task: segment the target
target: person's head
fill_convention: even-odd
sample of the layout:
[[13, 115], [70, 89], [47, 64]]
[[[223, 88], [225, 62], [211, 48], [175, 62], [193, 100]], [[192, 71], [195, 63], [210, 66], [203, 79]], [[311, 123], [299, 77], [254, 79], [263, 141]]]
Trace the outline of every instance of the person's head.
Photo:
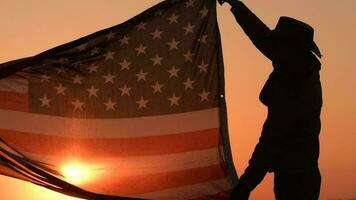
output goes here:
[[283, 55], [298, 54], [307, 52], [311, 52], [321, 58], [321, 54], [319, 48], [315, 43], [313, 39], [314, 35], [314, 29], [309, 25], [305, 23], [295, 19], [288, 17], [282, 16], [279, 20], [275, 28], [268, 37], [272, 38], [272, 43], [276, 51]]

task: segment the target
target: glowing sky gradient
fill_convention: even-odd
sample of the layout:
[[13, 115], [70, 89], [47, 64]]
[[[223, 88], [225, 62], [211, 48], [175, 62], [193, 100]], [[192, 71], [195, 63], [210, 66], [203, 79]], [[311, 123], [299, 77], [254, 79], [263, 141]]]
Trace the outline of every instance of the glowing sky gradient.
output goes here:
[[[324, 93], [324, 105], [322, 118], [321, 149], [320, 166], [323, 177], [321, 199], [350, 199], [356, 197], [356, 161], [355, 157], [356, 151], [356, 61], [355, 57], [356, 49], [356, 0], [270, 0], [266, 1], [256, 0], [245, 0], [246, 4], [273, 29], [280, 15], [286, 15], [300, 19], [309, 23], [316, 28], [316, 40], [324, 56], [321, 74]], [[0, 63], [15, 59], [33, 55], [48, 49], [100, 30], [123, 22], [160, 1], [156, 0], [64, 0], [60, 1], [52, 0], [0, 0]], [[229, 5], [218, 7], [219, 21], [222, 37], [226, 76], [227, 101], [228, 105], [230, 134], [235, 163], [239, 173], [244, 169], [258, 139], [266, 114], [266, 109], [258, 100], [259, 92], [271, 70], [271, 63], [258, 52], [241, 30], [229, 10]], [[64, 200], [75, 199], [44, 190], [34, 185], [1, 176], [0, 181], [0, 194], [2, 200], [15, 200], [19, 199], [32, 200], [52, 199], [57, 200]], [[251, 200], [273, 200], [273, 175], [268, 175], [265, 180], [252, 195]]]

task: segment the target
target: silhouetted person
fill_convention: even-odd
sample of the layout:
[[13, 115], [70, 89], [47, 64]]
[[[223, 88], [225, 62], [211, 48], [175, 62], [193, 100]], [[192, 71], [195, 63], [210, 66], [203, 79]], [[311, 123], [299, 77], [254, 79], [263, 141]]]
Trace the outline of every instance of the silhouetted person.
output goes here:
[[267, 172], [274, 172], [274, 192], [277, 200], [316, 200], [319, 196], [321, 178], [318, 166], [319, 149], [320, 115], [322, 104], [322, 94], [319, 73], [321, 64], [316, 56], [321, 57], [319, 49], [313, 41], [313, 28], [306, 24], [295, 19], [287, 17], [281, 17], [275, 29], [271, 30], [240, 1], [234, 0], [218, 0], [221, 2], [228, 2], [232, 6], [231, 10], [241, 27], [257, 48], [268, 58], [272, 61], [273, 70], [260, 94], [260, 101], [268, 107], [268, 115], [263, 127], [262, 134], [249, 162], [249, 165], [240, 179], [237, 186], [232, 192], [231, 199], [236, 200], [248, 199], [251, 191], [261, 182]]

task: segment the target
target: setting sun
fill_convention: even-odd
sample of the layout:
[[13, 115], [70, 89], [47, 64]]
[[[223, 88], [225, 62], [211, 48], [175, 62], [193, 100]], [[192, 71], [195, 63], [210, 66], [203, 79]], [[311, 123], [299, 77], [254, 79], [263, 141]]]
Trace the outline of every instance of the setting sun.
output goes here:
[[[204, 170], [226, 168], [220, 163], [227, 159], [216, 159], [225, 143], [213, 143], [210, 138], [219, 138], [213, 131], [228, 130], [234, 165], [239, 176], [244, 172], [260, 138], [268, 110], [259, 99], [260, 93], [273, 68], [271, 62], [255, 46], [237, 22], [228, 5], [216, 5], [217, 13], [208, 12], [209, 20], [217, 14], [222, 49], [215, 49], [212, 55], [221, 50], [224, 67], [219, 68], [219, 85], [212, 87], [213, 76], [207, 81], [198, 81], [191, 73], [196, 73], [203, 77], [218, 57], [204, 59], [198, 53], [192, 56], [194, 62], [183, 62], [188, 48], [205, 52], [216, 44], [214, 31], [209, 31], [206, 36], [193, 21], [203, 19], [204, 12], [197, 12], [195, 17], [190, 17], [189, 5], [174, 13], [164, 11], [155, 13], [164, 24], [134, 27], [133, 34], [125, 27], [125, 32], [109, 33], [98, 40], [100, 57], [93, 45], [74, 45], [60, 56], [72, 55], [73, 60], [84, 57], [83, 62], [73, 62], [73, 66], [84, 70], [71, 70], [71, 65], [63, 68], [51, 68], [48, 72], [57, 78], [44, 74], [38, 79], [32, 73], [26, 81], [13, 81], [18, 85], [4, 84], [0, 91], [0, 107], [5, 100], [10, 108], [17, 107], [20, 111], [0, 108], [0, 138], [10, 144], [21, 147], [20, 152], [42, 165], [53, 175], [86, 191], [100, 194], [133, 197], [134, 193], [156, 195], [160, 187], [166, 188], [162, 196], [171, 194], [179, 184], [190, 184], [188, 188], [179, 186], [181, 190], [200, 191], [199, 180], [209, 180], [210, 188], [224, 189], [212, 180], [225, 175]], [[356, 124], [356, 25], [356, 0], [305, 0], [293, 1], [271, 0], [267, 1], [241, 0], [270, 28], [275, 28], [280, 16], [289, 16], [308, 23], [315, 29], [315, 40], [323, 55], [320, 76], [323, 89], [323, 105], [321, 119], [319, 167], [322, 175], [320, 200], [356, 200], [356, 158]], [[104, 29], [121, 24], [139, 15], [152, 6], [167, 0], [96, 1], [78, 0], [74, 1], [12, 0], [0, 0], [0, 63], [29, 57]], [[213, 127], [214, 123], [204, 120], [205, 116], [198, 118], [183, 118], [188, 123], [180, 123], [177, 119], [173, 125], [149, 118], [150, 110], [159, 110], [164, 103], [153, 106], [153, 100], [163, 97], [168, 110], [188, 112], [176, 104], [194, 105], [184, 97], [196, 97], [203, 104], [208, 102], [204, 97], [190, 94], [203, 92], [196, 86], [208, 83], [209, 89], [221, 87], [227, 106], [213, 116], [221, 117], [220, 113], [228, 112], [224, 119], [215, 123], [224, 127], [198, 131], [196, 120], [201, 120], [201, 126]], [[80, 200], [35, 184], [0, 174], [0, 200]], [[251, 200], [274, 200], [274, 173], [268, 173], [262, 182], [251, 195]], [[158, 125], [153, 128], [130, 121], [116, 122], [116, 117], [130, 114], [129, 107], [134, 109], [135, 113], [143, 113], [142, 120]], [[182, 137], [188, 126], [194, 127], [194, 137], [186, 140]], [[130, 51], [123, 53], [106, 51], [105, 44]], [[197, 43], [189, 46], [186, 38], [193, 38], [193, 34], [202, 36]], [[167, 55], [177, 55], [182, 64], [172, 65]], [[168, 89], [175, 86], [183, 88], [181, 95]], [[162, 136], [165, 129], [174, 129], [174, 134]], [[218, 95], [210, 93], [207, 98], [221, 101]], [[104, 58], [103, 64], [90, 64], [98, 58]], [[46, 58], [43, 63], [38, 62], [34, 69], [43, 69]], [[134, 85], [139, 84], [149, 89], [135, 90]], [[56, 66], [66, 62], [65, 58], [52, 63]], [[162, 80], [181, 81], [176, 84], [168, 84]], [[66, 118], [67, 114], [78, 114], [77, 118]], [[205, 172], [193, 182], [188, 179]], [[219, 145], [218, 151], [211, 151], [212, 145]], [[188, 154], [187, 150], [205, 148]], [[170, 137], [175, 139], [170, 146], [167, 142]], [[64, 104], [53, 104], [59, 100], [68, 102]], [[193, 160], [202, 155], [203, 162]], [[185, 159], [185, 155], [193, 155], [191, 160]], [[86, 111], [101, 108], [97, 113]], [[196, 0], [195, 5], [208, 0]], [[166, 114], [167, 119], [174, 119], [171, 114]], [[160, 69], [165, 77], [156, 74]], [[6, 163], [1, 161], [0, 172]], [[143, 79], [138, 81], [140, 69]], [[184, 195], [186, 191], [179, 191], [178, 195]], [[129, 23], [135, 24], [137, 17]], [[197, 140], [198, 136], [203, 136], [203, 140]], [[34, 91], [33, 86], [42, 88]], [[100, 115], [100, 120], [93, 116]], [[111, 123], [118, 128], [111, 128]], [[167, 154], [174, 151], [174, 155]]]
[[89, 166], [79, 162], [74, 161], [76, 162], [70, 162], [64, 165], [60, 170], [63, 175], [68, 182], [75, 184], [82, 184], [88, 182], [88, 181], [92, 176], [91, 170]]

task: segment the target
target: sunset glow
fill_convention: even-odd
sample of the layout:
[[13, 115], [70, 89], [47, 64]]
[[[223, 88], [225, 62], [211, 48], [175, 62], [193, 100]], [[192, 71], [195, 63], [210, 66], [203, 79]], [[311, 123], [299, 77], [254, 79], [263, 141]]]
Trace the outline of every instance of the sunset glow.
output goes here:
[[[355, 155], [356, 130], [355, 126], [356, 118], [356, 61], [355, 57], [356, 47], [356, 28], [355, 24], [356, 14], [356, 0], [337, 1], [329, 0], [307, 0], [293, 1], [271, 0], [267, 1], [249, 0], [243, 0], [270, 28], [274, 28], [279, 17], [283, 15], [294, 17], [307, 22], [315, 28], [315, 39], [323, 53], [321, 76], [323, 91], [324, 106], [322, 112], [322, 127], [320, 138], [321, 146], [319, 164], [322, 175], [322, 184], [320, 200], [343, 199], [355, 199], [356, 162]], [[115, 0], [95, 1], [78, 0], [74, 1], [51, 1], [33, 0], [29, 1], [9, 0], [0, 0], [0, 63], [34, 55], [56, 46], [61, 45], [102, 29], [110, 27], [128, 20], [151, 6], [164, 0], [141, 0], [119, 1]], [[230, 11], [228, 5], [218, 6], [218, 18], [224, 57], [227, 108], [229, 124], [230, 141], [235, 164], [239, 176], [244, 171], [256, 144], [259, 139], [267, 111], [258, 98], [261, 89], [272, 69], [271, 62], [258, 51], [239, 26]], [[111, 161], [103, 160], [99, 162], [61, 158], [55, 158], [61, 165], [60, 171], [67, 181], [80, 186], [87, 186], [91, 192], [95, 190], [102, 179], [113, 179], [109, 174], [104, 174]], [[2, 200], [73, 200], [77, 198], [66, 196], [29, 183], [0, 175], [0, 192]], [[273, 174], [268, 174], [262, 184], [258, 186], [251, 196], [251, 200], [273, 200]], [[121, 176], [125, 176], [131, 165], [117, 169]]]
[[74, 184], [81, 184], [86, 182], [90, 179], [91, 175], [90, 171], [91, 171], [89, 167], [84, 164], [77, 162], [69, 162], [62, 167], [60, 171], [64, 176], [67, 181]]
[[60, 171], [64, 177], [67, 182], [77, 185], [83, 185], [90, 182], [91, 181], [95, 180], [98, 174], [97, 175], [98, 172], [96, 167], [77, 160], [72, 160], [67, 162], [61, 167]]

